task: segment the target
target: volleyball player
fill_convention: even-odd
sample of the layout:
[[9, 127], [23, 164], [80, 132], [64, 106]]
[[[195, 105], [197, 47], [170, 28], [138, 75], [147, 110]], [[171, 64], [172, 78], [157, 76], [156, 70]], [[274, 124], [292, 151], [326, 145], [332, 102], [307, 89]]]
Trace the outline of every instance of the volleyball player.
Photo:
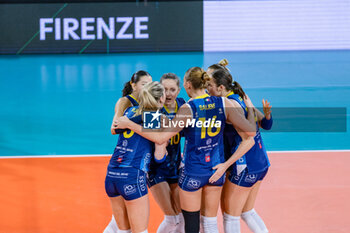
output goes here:
[[[232, 102], [225, 98], [210, 96], [205, 92], [206, 83], [209, 79], [205, 71], [198, 67], [193, 67], [186, 72], [184, 79], [184, 87], [191, 100], [181, 107], [172, 121], [172, 127], [168, 128], [164, 128], [159, 132], [147, 132], [143, 131], [141, 126], [134, 123], [124, 117], [118, 118], [116, 122], [117, 128], [128, 128], [156, 143], [164, 143], [183, 129], [186, 140], [185, 145], [183, 163], [184, 165], [179, 178], [180, 194], [180, 204], [184, 216], [186, 233], [198, 233], [199, 229], [201, 204], [204, 203], [205, 208], [202, 214], [206, 217], [204, 227], [204, 232], [218, 232], [217, 225], [217, 213], [220, 200], [222, 186], [225, 180], [225, 173], [227, 169], [235, 161], [249, 150], [253, 146], [255, 133], [254, 122], [254, 118], [251, 108], [248, 112], [248, 116], [249, 122], [239, 113]], [[243, 140], [231, 158], [225, 162], [224, 156], [223, 135], [223, 131], [226, 120], [233, 124], [237, 131], [241, 132]], [[202, 125], [197, 122], [215, 122], [215, 125], [210, 124], [206, 126], [196, 127]], [[187, 122], [192, 122], [196, 122], [195, 126], [188, 126]], [[185, 125], [188, 127], [184, 129]]]
[[[178, 185], [179, 167], [181, 160], [181, 144], [180, 146], [181, 133], [178, 133], [170, 139], [167, 149], [168, 154], [165, 161], [162, 163], [151, 163], [151, 167], [148, 176], [148, 184], [154, 198], [164, 213], [164, 219], [158, 228], [157, 233], [182, 232], [184, 231], [184, 223], [179, 200], [179, 189]], [[171, 119], [173, 118], [178, 110], [186, 101], [182, 98], [177, 98], [180, 91], [180, 81], [177, 75], [170, 73], [166, 73], [161, 77], [160, 81], [165, 90], [166, 98], [162, 112]]]
[[[118, 100], [115, 106], [115, 114], [113, 119], [123, 116], [125, 110], [129, 107], [138, 105], [138, 94], [144, 85], [152, 81], [152, 78], [148, 72], [142, 70], [135, 72], [132, 76], [130, 81], [126, 82], [122, 91], [122, 95], [123, 97]], [[113, 201], [118, 203], [118, 210], [113, 211], [119, 215], [115, 215], [117, 216], [112, 215], [112, 219], [105, 229], [103, 233], [118, 233], [119, 228], [125, 230], [130, 229], [129, 222], [127, 217], [126, 210], [124, 203], [121, 197], [113, 199]], [[111, 133], [116, 134], [112, 127], [111, 125]], [[117, 218], [117, 223], [115, 218], [115, 217]]]
[[[114, 216], [119, 209], [119, 202], [113, 202], [116, 198], [121, 197], [124, 202], [126, 209], [124, 219], [128, 218], [132, 230], [122, 231], [118, 232], [146, 233], [147, 231], [149, 216], [149, 203], [146, 178], [147, 174], [153, 154], [155, 161], [163, 161], [166, 153], [166, 142], [162, 145], [156, 145], [154, 150], [154, 144], [131, 130], [127, 130], [119, 136], [118, 142], [108, 166], [105, 183], [106, 193], [110, 198]], [[165, 101], [165, 95], [163, 86], [158, 82], [152, 82], [145, 85], [139, 93], [139, 106], [135, 106], [127, 109], [124, 115], [130, 118], [141, 114], [144, 110], [153, 111], [162, 108]]]
[[[259, 130], [259, 125], [265, 129], [270, 129], [272, 125], [271, 111], [271, 107], [267, 101], [263, 100], [263, 104], [265, 116], [257, 110], [256, 136], [254, 138], [255, 142], [254, 146], [229, 169], [228, 182], [225, 183], [222, 195], [222, 209], [224, 213], [224, 228], [226, 233], [240, 233], [240, 218], [242, 218], [253, 232], [258, 233], [264, 233], [268, 231], [263, 221], [254, 209], [254, 206], [261, 182], [267, 173], [270, 164], [267, 155]], [[241, 114], [247, 116], [247, 108], [243, 100], [246, 96], [240, 85], [235, 81], [233, 81], [232, 77], [227, 68], [213, 65], [210, 72], [211, 80], [207, 88], [210, 94], [216, 96], [224, 96], [237, 103], [241, 106]], [[235, 150], [241, 141], [241, 137], [237, 132], [232, 125], [226, 125], [225, 130], [225, 155], [230, 156]]]
[[[130, 81], [126, 82], [122, 91], [122, 95], [123, 97], [118, 100], [115, 106], [115, 114], [113, 120], [119, 117], [123, 116], [125, 110], [129, 107], [138, 105], [138, 94], [145, 84], [146, 84], [152, 81], [152, 78], [150, 74], [146, 71], [140, 70], [133, 74]], [[116, 134], [114, 130], [111, 129], [112, 134]]]

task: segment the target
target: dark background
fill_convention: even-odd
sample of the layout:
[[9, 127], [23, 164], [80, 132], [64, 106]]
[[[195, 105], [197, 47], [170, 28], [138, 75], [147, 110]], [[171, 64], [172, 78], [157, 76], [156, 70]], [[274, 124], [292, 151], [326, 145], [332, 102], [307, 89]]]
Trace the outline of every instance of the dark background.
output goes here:
[[[54, 53], [81, 53], [138, 52], [179, 51], [203, 51], [203, 2], [199, 1], [194, 1], [186, 2], [182, 1], [180, 2], [127, 2], [105, 3], [75, 3], [33, 4], [0, 4], [0, 28], [1, 32], [0, 43], [0, 54]], [[116, 39], [107, 41], [105, 33], [102, 40], [79, 40], [75, 41], [71, 39], [66, 41], [65, 40], [55, 41], [54, 37], [54, 33], [46, 33], [46, 41], [40, 41], [39, 28], [40, 30], [39, 22], [40, 18], [51, 18], [56, 14], [56, 18], [76, 18], [79, 22], [81, 17], [103, 17], [106, 23], [109, 17], [130, 17], [149, 16], [148, 27], [149, 39], [142, 39], [120, 40]], [[131, 33], [134, 29], [134, 21], [126, 33]], [[122, 23], [116, 23], [116, 34], [122, 26]], [[76, 32], [80, 37], [80, 26]], [[83, 48], [88, 45], [85, 51]]]

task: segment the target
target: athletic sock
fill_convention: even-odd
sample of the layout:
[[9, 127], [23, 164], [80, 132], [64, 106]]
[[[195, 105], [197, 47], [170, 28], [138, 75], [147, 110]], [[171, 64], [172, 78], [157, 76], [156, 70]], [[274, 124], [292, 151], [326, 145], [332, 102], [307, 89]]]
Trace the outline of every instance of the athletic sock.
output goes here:
[[217, 223], [217, 217], [211, 217], [201, 216], [201, 218], [203, 226], [203, 232], [206, 233], [219, 233]]
[[224, 219], [224, 232], [227, 233], [240, 233], [240, 216], [232, 216], [226, 213], [225, 212], [223, 217]]
[[200, 211], [189, 212], [189, 211], [182, 210], [183, 216], [184, 216], [185, 224], [185, 233], [197, 233], [199, 232], [200, 218]]
[[204, 229], [202, 215], [200, 218], [200, 229], [199, 233], [204, 233]]
[[116, 232], [121, 233], [131, 233], [131, 232], [130, 228], [129, 230], [120, 230], [120, 229]]
[[165, 214], [164, 219], [157, 229], [157, 233], [175, 233], [176, 229], [179, 222], [179, 217], [178, 215], [172, 216], [166, 215]]
[[178, 224], [176, 230], [177, 233], [184, 233], [185, 231], [185, 225], [184, 218], [182, 213], [181, 212], [178, 216], [179, 223]]
[[253, 208], [252, 210], [242, 213], [242, 218], [246, 223], [252, 232], [257, 233], [267, 233], [268, 231], [265, 224], [261, 218]]
[[118, 228], [117, 224], [113, 215], [112, 214], [112, 218], [111, 220], [107, 226], [104, 230], [103, 233], [118, 233], [119, 228]]

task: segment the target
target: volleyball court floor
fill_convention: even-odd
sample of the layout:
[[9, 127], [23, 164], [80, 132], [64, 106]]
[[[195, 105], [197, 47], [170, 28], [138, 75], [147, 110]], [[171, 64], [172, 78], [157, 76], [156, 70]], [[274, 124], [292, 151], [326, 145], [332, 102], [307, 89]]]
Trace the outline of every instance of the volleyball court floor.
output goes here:
[[[112, 216], [109, 201], [104, 191], [104, 179], [109, 157], [104, 157], [34, 158], [1, 159], [0, 164], [1, 173], [0, 180], [1, 201], [0, 232], [7, 233], [45, 233], [78, 232], [91, 233], [102, 232]], [[350, 178], [348, 168], [350, 161], [350, 151], [329, 151], [327, 152], [287, 152], [269, 153], [272, 165], [267, 176], [262, 185], [257, 200], [256, 209], [263, 218], [271, 233], [350, 233], [350, 221], [348, 220], [350, 208]], [[157, 227], [163, 219], [163, 214], [151, 196], [151, 206], [149, 232], [156, 232]], [[242, 221], [242, 233], [250, 232]], [[222, 224], [219, 231], [222, 232]], [[219, 217], [219, 222], [223, 218]]]
[[[104, 180], [109, 157], [116, 145], [116, 136], [110, 135], [109, 130], [115, 103], [121, 94], [122, 84], [130, 79], [132, 73], [142, 68], [150, 72], [155, 81], [165, 72], [174, 72], [181, 77], [190, 66], [206, 67], [226, 57], [229, 61], [229, 67], [235, 78], [243, 87], [257, 106], [261, 106], [261, 99], [268, 98], [274, 107], [350, 107], [350, 51], [316, 51], [312, 52], [211, 53], [165, 53], [94, 55], [64, 55], [6, 56], [0, 57], [0, 64], [3, 71], [0, 80], [0, 233], [53, 233], [57, 232], [78, 233], [101, 233], [112, 217], [110, 204], [104, 190]], [[271, 167], [262, 185], [257, 199], [256, 208], [265, 221], [271, 233], [350, 233], [350, 201], [350, 178], [348, 168], [350, 161], [350, 133], [348, 123], [344, 132], [262, 132], [264, 142], [269, 152]], [[151, 206], [149, 232], [154, 233], [164, 216], [150, 194]], [[242, 223], [242, 233], [250, 232]], [[188, 98], [182, 88], [179, 96]]]

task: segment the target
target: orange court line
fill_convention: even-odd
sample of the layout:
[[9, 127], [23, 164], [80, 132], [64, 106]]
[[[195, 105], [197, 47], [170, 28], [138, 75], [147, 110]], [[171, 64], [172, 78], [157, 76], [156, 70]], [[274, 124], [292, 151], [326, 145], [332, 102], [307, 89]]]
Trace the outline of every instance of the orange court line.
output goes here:
[[[108, 198], [104, 190], [104, 180], [109, 157], [100, 157], [43, 158], [0, 159], [1, 174], [0, 179], [0, 233], [54, 233], [58, 232], [75, 233], [91, 233], [101, 232], [111, 219], [111, 210]], [[270, 158], [272, 166], [262, 185], [256, 204], [256, 210], [263, 218], [271, 233], [324, 233], [335, 233], [350, 232], [350, 223], [348, 219], [350, 211], [350, 202], [346, 201], [350, 194], [350, 178], [347, 166], [350, 162], [350, 151], [339, 151], [337, 152], [292, 152], [270, 153]], [[149, 228], [150, 233], [156, 232], [157, 227], [163, 219], [163, 214], [150, 194], [151, 212]], [[250, 232], [242, 222], [242, 233]]]

